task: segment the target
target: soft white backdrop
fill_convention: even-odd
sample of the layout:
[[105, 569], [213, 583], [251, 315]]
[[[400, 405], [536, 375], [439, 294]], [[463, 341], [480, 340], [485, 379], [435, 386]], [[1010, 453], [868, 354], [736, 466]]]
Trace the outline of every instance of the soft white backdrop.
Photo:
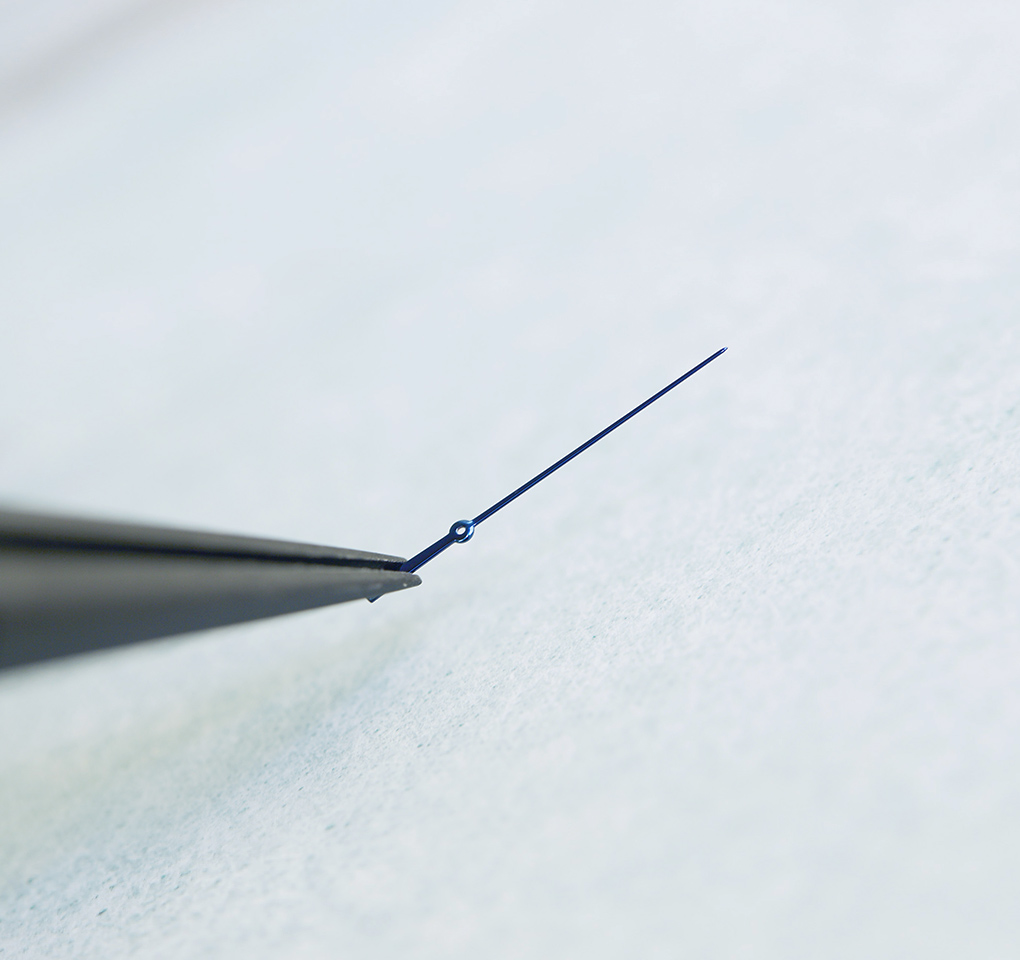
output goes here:
[[1020, 940], [1020, 410], [1020, 13], [1013, 2], [392, 3], [7, 0], [0, 8], [0, 500], [7, 503], [306, 540], [409, 555], [499, 497], [722, 344], [725, 357], [423, 570], [424, 585], [409, 593], [0, 676], [0, 956], [11, 957], [401, 956], [1012, 957]]

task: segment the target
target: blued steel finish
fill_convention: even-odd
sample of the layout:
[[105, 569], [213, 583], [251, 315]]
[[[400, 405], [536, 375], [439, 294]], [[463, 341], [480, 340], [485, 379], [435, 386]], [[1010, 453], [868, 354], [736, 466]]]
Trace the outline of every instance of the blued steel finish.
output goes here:
[[420, 584], [420, 577], [400, 570], [403, 558], [324, 546], [191, 531], [0, 511], [0, 668], [380, 595]]
[[447, 534], [404, 563], [401, 569], [413, 572], [437, 556], [454, 543], [468, 542], [473, 535], [475, 527], [582, 453], [724, 353], [728, 349], [724, 347], [717, 351], [591, 438], [471, 520], [461, 520], [454, 523]]

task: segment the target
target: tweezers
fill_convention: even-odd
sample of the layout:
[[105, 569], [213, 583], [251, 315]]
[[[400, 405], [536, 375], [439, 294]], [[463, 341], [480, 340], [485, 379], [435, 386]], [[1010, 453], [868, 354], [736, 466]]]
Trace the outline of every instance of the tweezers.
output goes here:
[[250, 537], [0, 510], [0, 669], [159, 637], [269, 617], [403, 590], [421, 583], [417, 574], [400, 570], [403, 558], [342, 548]]

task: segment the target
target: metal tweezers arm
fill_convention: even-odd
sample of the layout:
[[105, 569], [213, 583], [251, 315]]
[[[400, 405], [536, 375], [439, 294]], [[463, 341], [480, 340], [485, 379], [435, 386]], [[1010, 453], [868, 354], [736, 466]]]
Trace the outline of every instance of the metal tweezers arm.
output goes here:
[[392, 592], [420, 584], [420, 577], [400, 570], [403, 558], [324, 546], [184, 530], [95, 521], [0, 510], [0, 669], [71, 654], [288, 613]]

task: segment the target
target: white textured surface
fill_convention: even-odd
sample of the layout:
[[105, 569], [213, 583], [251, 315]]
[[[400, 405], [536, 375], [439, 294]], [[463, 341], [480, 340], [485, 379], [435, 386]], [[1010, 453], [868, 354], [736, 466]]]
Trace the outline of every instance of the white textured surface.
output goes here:
[[1010, 2], [526, 4], [118, 3], [94, 2], [102, 24], [74, 46], [81, 13], [10, 3], [0, 14], [27, 31], [0, 97], [0, 495], [2, 500], [409, 554], [491, 502], [721, 344], [732, 348], [722, 360], [423, 571], [424, 586], [398, 596], [0, 676], [0, 955], [7, 957], [395, 956], [1012, 957], [1020, 940], [1020, 510], [1018, 434], [1020, 274], [1020, 15]]

